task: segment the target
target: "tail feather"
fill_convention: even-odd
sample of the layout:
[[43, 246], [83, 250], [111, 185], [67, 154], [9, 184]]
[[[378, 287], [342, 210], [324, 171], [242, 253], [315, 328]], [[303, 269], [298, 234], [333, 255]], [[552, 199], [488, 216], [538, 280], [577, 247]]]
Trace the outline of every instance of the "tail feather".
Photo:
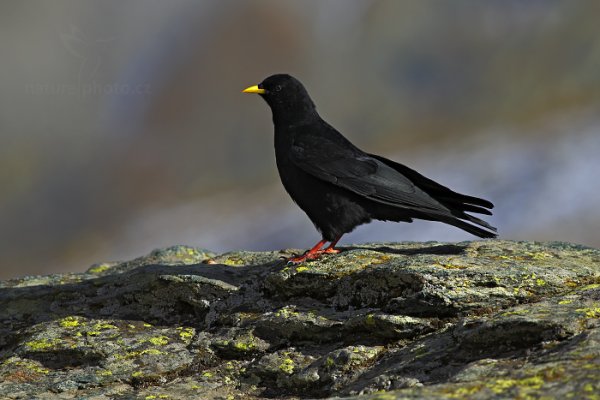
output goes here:
[[[484, 238], [497, 238], [496, 228], [495, 228], [484, 222], [485, 227], [493, 231], [493, 232], [481, 228], [470, 224], [464, 221], [457, 219], [448, 219], [448, 220], [441, 221], [459, 228], [467, 232], [479, 237]], [[477, 220], [477, 218], [471, 217]], [[482, 222], [484, 221], [478, 220]], [[478, 222], [472, 221], [476, 223]]]
[[456, 198], [441, 197], [437, 199], [438, 201], [446, 206], [446, 207], [463, 209], [461, 211], [480, 213], [478, 214], [492, 215], [492, 212], [487, 209], [483, 207], [462, 202], [457, 200]]
[[459, 218], [468, 220], [469, 221], [486, 228], [495, 232], [497, 232], [497, 228], [494, 227], [485, 221], [482, 220], [478, 218], [465, 213], [461, 213], [461, 215]]
[[451, 215], [432, 214], [428, 212], [424, 212], [418, 218], [443, 222], [455, 226], [468, 232], [476, 236], [484, 238], [492, 238], [497, 237], [497, 229], [488, 223], [467, 213], [467, 212], [489, 215], [493, 215], [489, 209], [494, 209], [494, 204], [488, 200], [455, 192], [448, 188], [422, 175], [416, 171], [410, 168], [380, 156], [370, 154], [371, 157], [375, 158], [391, 167], [409, 179], [417, 186], [448, 209]]

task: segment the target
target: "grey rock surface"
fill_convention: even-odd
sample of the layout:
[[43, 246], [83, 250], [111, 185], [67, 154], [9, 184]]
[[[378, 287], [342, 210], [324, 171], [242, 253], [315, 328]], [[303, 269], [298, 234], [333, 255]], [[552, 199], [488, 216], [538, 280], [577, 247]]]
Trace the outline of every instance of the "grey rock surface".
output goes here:
[[372, 244], [348, 247], [342, 253], [291, 267], [279, 258], [291, 252], [233, 252], [219, 255], [197, 248], [174, 246], [128, 262], [97, 264], [81, 274], [32, 276], [0, 283], [0, 398], [15, 399], [174, 399], [351, 398], [355, 399], [542, 398], [600, 398], [600, 250], [564, 243], [542, 243], [493, 240], [457, 243], [402, 243]]

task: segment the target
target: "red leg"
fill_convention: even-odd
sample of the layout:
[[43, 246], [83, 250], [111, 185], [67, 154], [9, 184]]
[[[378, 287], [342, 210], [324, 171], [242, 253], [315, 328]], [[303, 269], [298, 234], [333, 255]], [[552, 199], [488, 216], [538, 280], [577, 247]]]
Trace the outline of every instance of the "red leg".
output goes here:
[[333, 241], [331, 243], [329, 246], [322, 250], [321, 251], [321, 247], [328, 241], [322, 240], [319, 242], [312, 248], [300, 256], [292, 257], [287, 259], [288, 262], [299, 263], [308, 260], [318, 259], [320, 255], [325, 254], [336, 254], [340, 252], [340, 250], [333, 248], [341, 238], [341, 235]]
[[340, 250], [334, 248], [334, 247], [341, 238], [343, 236], [341, 235], [338, 237], [333, 241], [331, 243], [328, 247], [323, 250], [322, 249], [322, 253], [329, 254], [336, 254], [340, 252]]
[[316, 259], [321, 253], [321, 247], [328, 241], [324, 240], [321, 240], [312, 248], [306, 252], [302, 255], [301, 256], [291, 257], [287, 259], [288, 262], [297, 263], [303, 262], [303, 261], [312, 259]]

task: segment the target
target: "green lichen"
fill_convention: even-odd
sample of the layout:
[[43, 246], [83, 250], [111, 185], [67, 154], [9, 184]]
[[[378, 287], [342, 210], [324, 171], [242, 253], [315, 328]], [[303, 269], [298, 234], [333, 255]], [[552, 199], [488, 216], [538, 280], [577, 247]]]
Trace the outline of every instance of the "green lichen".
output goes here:
[[375, 318], [373, 314], [367, 314], [366, 318], [365, 319], [365, 324], [369, 326], [374, 326], [376, 323]]
[[58, 321], [59, 325], [64, 328], [70, 329], [75, 328], [81, 325], [85, 325], [85, 322], [84, 322], [79, 318], [75, 316], [68, 316]]
[[112, 376], [113, 374], [113, 372], [109, 370], [104, 369], [96, 371], [96, 375], [101, 376]]
[[51, 349], [55, 349], [57, 345], [61, 342], [59, 339], [50, 339], [42, 338], [42, 339], [30, 341], [25, 343], [26, 346], [33, 351], [46, 351]]
[[104, 323], [100, 322], [93, 325], [93, 329], [97, 331], [112, 329], [118, 329], [118, 327], [114, 325], [109, 323]]
[[292, 317], [297, 317], [301, 314], [293, 310], [293, 308], [288, 307], [284, 307], [275, 312], [275, 316], [280, 318], [284, 318], [286, 319]]
[[576, 309], [575, 311], [579, 313], [584, 314], [586, 318], [599, 318], [600, 316], [600, 307], [594, 305], [593, 307], [588, 307]]
[[294, 362], [291, 358], [287, 357], [282, 360], [282, 361], [278, 368], [283, 372], [288, 375], [294, 374], [293, 373], [295, 368], [295, 364]]
[[476, 393], [481, 391], [482, 387], [476, 385], [474, 386], [466, 386], [455, 388], [450, 386], [449, 390], [443, 390], [444, 394], [450, 398], [457, 399], [464, 399]]
[[486, 388], [487, 387], [497, 394], [500, 394], [514, 387], [531, 389], [535, 390], [540, 389], [544, 382], [544, 381], [539, 375], [530, 377], [519, 379], [504, 378], [493, 381], [486, 384]]
[[251, 342], [238, 341], [234, 341], [233, 343], [233, 347], [237, 350], [242, 352], [246, 352], [254, 350], [257, 347], [255, 343]]
[[165, 355], [169, 353], [157, 349], [151, 348], [148, 349], [129, 351], [123, 354], [117, 354], [114, 356], [116, 360], [120, 360], [136, 358], [143, 355]]
[[600, 288], [600, 283], [593, 283], [595, 284], [591, 284], [578, 288], [578, 291], [585, 291]]
[[17, 367], [25, 369], [36, 374], [49, 374], [50, 370], [41, 366], [42, 365], [38, 362], [26, 359], [22, 360], [15, 357], [11, 357], [3, 362], [1, 365], [6, 366]]
[[179, 331], [179, 335], [181, 339], [185, 342], [190, 342], [193, 338], [195, 333], [195, 329], [194, 328], [186, 327], [178, 327], [177, 330]]
[[93, 274], [99, 274], [108, 270], [111, 268], [111, 265], [107, 264], [98, 264], [89, 268], [87, 272]]
[[168, 337], [162, 335], [160, 336], [152, 337], [147, 339], [147, 341], [156, 346], [162, 346], [167, 345], [169, 341]]
[[531, 312], [527, 309], [520, 309], [518, 310], [504, 312], [500, 315], [504, 316], [521, 315], [525, 315]]
[[546, 252], [525, 252], [526, 255], [535, 260], [543, 260], [555, 257], [551, 254]]
[[140, 355], [163, 355], [167, 354], [166, 352], [151, 348], [150, 349], [146, 349], [139, 352]]

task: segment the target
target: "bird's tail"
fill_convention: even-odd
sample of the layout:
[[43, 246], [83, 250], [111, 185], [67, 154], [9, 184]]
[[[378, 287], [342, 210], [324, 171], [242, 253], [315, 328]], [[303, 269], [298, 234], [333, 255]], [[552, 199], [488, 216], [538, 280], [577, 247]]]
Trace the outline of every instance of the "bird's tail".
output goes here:
[[462, 220], [453, 218], [446, 219], [441, 221], [457, 227], [467, 232], [479, 237], [484, 238], [494, 238], [498, 237], [496, 228], [477, 218], [471, 216], [465, 213], [469, 217], [471, 217], [467, 219], [472, 222], [476, 223], [485, 227], [486, 229], [470, 224]]

